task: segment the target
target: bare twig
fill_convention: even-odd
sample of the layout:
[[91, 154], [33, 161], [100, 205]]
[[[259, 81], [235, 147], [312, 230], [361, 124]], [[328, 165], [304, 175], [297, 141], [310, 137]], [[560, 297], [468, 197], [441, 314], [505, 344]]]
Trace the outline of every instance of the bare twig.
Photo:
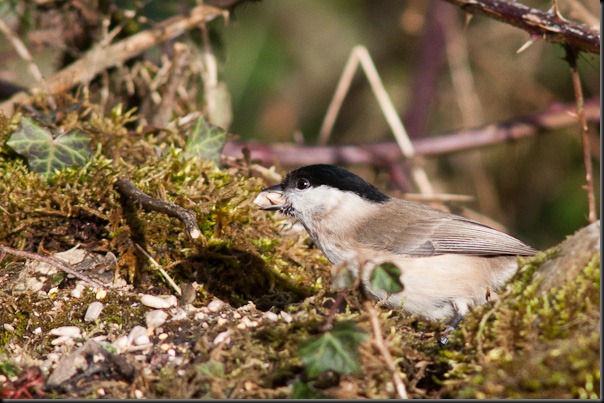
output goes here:
[[135, 243], [136, 248], [148, 258], [150, 262], [154, 265], [166, 280], [178, 294], [178, 295], [182, 295], [181, 289], [174, 281], [171, 277], [161, 266], [146, 250], [137, 243]]
[[[433, 138], [413, 140], [413, 144], [416, 154], [427, 156], [434, 156], [464, 151], [506, 142], [512, 142], [576, 123], [576, 104], [553, 104], [546, 111], [475, 129], [464, 130]], [[265, 144], [257, 142], [243, 142], [234, 141], [226, 143], [223, 153], [231, 157], [241, 157], [243, 148], [248, 148], [253, 159], [259, 159], [263, 164], [271, 166], [277, 160], [282, 166], [298, 166], [313, 163], [348, 164], [371, 164], [375, 166], [386, 166], [388, 161], [394, 161], [403, 158], [402, 153], [393, 142], [385, 142], [360, 145], [318, 146], [304, 146], [288, 143]], [[587, 121], [600, 122], [600, 108], [599, 97], [585, 102], [584, 111]]]
[[382, 356], [390, 372], [399, 398], [402, 399], [408, 399], [406, 388], [400, 376], [397, 368], [387, 347], [384, 342], [380, 324], [377, 313], [371, 301], [365, 300], [363, 303], [364, 308], [368, 315], [374, 336], [373, 339], [373, 344]]
[[23, 42], [14, 34], [9, 26], [0, 18], [0, 30], [7, 38], [10, 41], [18, 55], [27, 63], [31, 75], [37, 83], [37, 84], [43, 88], [45, 87], [45, 84], [43, 76], [37, 65], [35, 63], [32, 56]]
[[115, 186], [120, 193], [127, 198], [128, 202], [133, 204], [137, 204], [149, 211], [155, 211], [160, 212], [172, 217], [179, 219], [184, 225], [192, 239], [197, 239], [202, 233], [197, 225], [196, 218], [196, 214], [192, 211], [184, 208], [173, 203], [156, 199], [144, 193], [128, 180], [121, 178], [116, 181]]
[[570, 47], [566, 47], [566, 59], [569, 64], [576, 102], [576, 110], [579, 123], [583, 150], [583, 157], [586, 175], [586, 183], [584, 187], [587, 193], [589, 212], [588, 219], [591, 224], [597, 220], [594, 192], [591, 154], [591, 146], [589, 138], [589, 130], [586, 117], [584, 105], [584, 101], [580, 77], [577, 68], [577, 53], [576, 49]]
[[93, 279], [70, 268], [67, 263], [62, 260], [52, 256], [46, 256], [30, 252], [20, 250], [1, 245], [0, 246], [0, 251], [2, 254], [7, 253], [12, 255], [26, 258], [32, 260], [40, 261], [57, 268], [96, 287], [105, 288], [106, 286], [96, 280]]
[[560, 15], [555, 6], [547, 12], [531, 8], [514, 1], [490, 0], [445, 0], [459, 7], [465, 12], [474, 14], [478, 13], [525, 30], [534, 38], [540, 37], [551, 42], [573, 47], [581, 51], [600, 54], [600, 33], [590, 29], [577, 22], [565, 19]]
[[[189, 15], [181, 16], [176, 16], [166, 20], [152, 28], [134, 35], [112, 45], [108, 46], [98, 46], [85, 53], [80, 59], [58, 72], [47, 80], [45, 90], [50, 94], [55, 94], [65, 91], [78, 84], [88, 82], [102, 72], [111, 67], [120, 65], [125, 61], [140, 54], [151, 47], [182, 34], [204, 22], [210, 21], [225, 12], [217, 8], [205, 5], [199, 5], [190, 11]], [[0, 104], [0, 109], [4, 110], [6, 114], [11, 114], [15, 103], [16, 104], [25, 102], [30, 95], [26, 92], [21, 92], [16, 94], [8, 100]], [[35, 88], [30, 88], [31, 92]]]
[[[392, 131], [398, 145], [405, 158], [412, 160], [416, 155], [414, 148], [395, 108], [383, 85], [367, 49], [363, 45], [358, 45], [353, 48], [327, 112], [319, 136], [320, 142], [324, 144], [329, 136], [345, 95], [349, 88], [356, 69], [360, 65], [366, 76], [383, 114]], [[422, 194], [432, 194], [433, 190], [426, 173], [420, 165], [421, 161], [415, 158], [411, 168], [414, 183]]]

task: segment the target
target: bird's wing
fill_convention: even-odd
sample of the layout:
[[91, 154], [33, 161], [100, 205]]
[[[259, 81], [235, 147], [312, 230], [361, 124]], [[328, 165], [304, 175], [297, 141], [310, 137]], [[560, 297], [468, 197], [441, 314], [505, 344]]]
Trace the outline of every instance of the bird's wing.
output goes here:
[[485, 256], [508, 255], [534, 255], [534, 249], [513, 237], [482, 224], [465, 218], [424, 207], [412, 210], [396, 208], [395, 204], [392, 214], [379, 215], [384, 218], [373, 221], [379, 225], [361, 226], [357, 229], [356, 238], [358, 242], [369, 243], [371, 247], [389, 251], [398, 254], [410, 256], [429, 256], [445, 254], [460, 254]]

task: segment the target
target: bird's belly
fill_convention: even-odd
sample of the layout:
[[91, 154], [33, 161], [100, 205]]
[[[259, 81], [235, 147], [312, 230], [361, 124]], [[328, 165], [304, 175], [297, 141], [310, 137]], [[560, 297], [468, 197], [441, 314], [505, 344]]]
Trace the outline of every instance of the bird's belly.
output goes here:
[[501, 287], [513, 274], [517, 267], [515, 256], [506, 256], [487, 258], [483, 257], [460, 255], [440, 255], [431, 257], [400, 257], [393, 261], [402, 271], [401, 281], [404, 287], [402, 292], [389, 295], [382, 290], [373, 289], [370, 285], [369, 280], [370, 270], [365, 270], [363, 274], [363, 283], [371, 297], [377, 300], [390, 309], [402, 309], [407, 313], [420, 315], [431, 320], [445, 320], [450, 319], [457, 313], [464, 315], [473, 307], [483, 304], [496, 296], [495, 291]]

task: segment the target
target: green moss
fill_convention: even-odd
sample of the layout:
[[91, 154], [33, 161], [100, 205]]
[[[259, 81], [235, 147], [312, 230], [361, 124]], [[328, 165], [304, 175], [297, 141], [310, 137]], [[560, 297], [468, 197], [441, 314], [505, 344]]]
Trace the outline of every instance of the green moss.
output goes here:
[[[451, 397], [472, 398], [496, 397], [501, 398], [597, 398], [599, 394], [599, 369], [599, 344], [600, 264], [599, 252], [595, 255], [577, 278], [545, 293], [538, 292], [539, 280], [532, 276], [544, 260], [555, 255], [555, 250], [528, 260], [515, 277], [508, 289], [509, 295], [492, 306], [485, 306], [470, 316], [464, 323], [463, 333], [465, 345], [477, 346], [476, 350], [466, 347], [458, 354], [452, 354], [449, 358], [454, 364], [448, 374], [448, 386], [452, 388]], [[461, 382], [464, 377], [469, 381]]]

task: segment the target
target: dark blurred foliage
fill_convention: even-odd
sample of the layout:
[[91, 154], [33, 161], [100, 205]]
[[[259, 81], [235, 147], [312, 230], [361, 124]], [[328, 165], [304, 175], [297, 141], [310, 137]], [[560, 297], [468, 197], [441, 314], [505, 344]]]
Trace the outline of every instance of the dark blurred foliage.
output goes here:
[[[357, 43], [366, 46], [395, 106], [413, 138], [429, 137], [469, 127], [476, 127], [541, 111], [554, 102], [574, 102], [571, 78], [562, 47], [540, 40], [520, 54], [515, 53], [530, 37], [520, 29], [477, 15], [466, 25], [464, 13], [446, 2], [418, 0], [272, 0], [235, 2], [226, 0], [205, 1], [235, 11], [228, 22], [218, 19], [209, 23], [209, 36], [219, 63], [219, 74], [226, 84], [232, 100], [233, 120], [229, 131], [243, 139], [267, 142], [289, 142], [302, 137], [307, 144], [314, 144], [327, 108], [351, 50]], [[472, 195], [477, 200], [467, 206], [501, 223], [508, 231], [540, 249], [551, 246], [587, 223], [587, 205], [578, 125], [549, 132], [516, 143], [504, 144], [474, 152], [464, 152], [426, 160], [426, 170], [437, 192]], [[49, 26], [57, 11], [95, 1], [76, 1], [20, 2], [10, 1], [0, 4], [1, 15], [10, 15], [10, 9], [20, 9], [18, 35], [30, 34], [26, 41], [38, 65], [47, 76], [79, 55], [49, 48], [47, 42], [72, 44], [80, 52], [99, 39], [100, 27], [89, 26], [95, 19], [75, 18], [72, 22], [81, 36], [59, 36], [59, 29], [33, 30], [45, 17]], [[336, 123], [329, 143], [349, 144], [391, 140], [392, 135], [363, 74], [358, 72]], [[114, 26], [128, 19], [125, 10], [145, 18], [129, 21], [120, 35], [128, 35], [190, 9], [196, 1], [102, 1], [96, 3]], [[3, 36], [0, 40], [0, 78], [14, 85], [31, 86], [31, 78]], [[557, 0], [563, 15], [599, 30], [599, 6], [592, 0]], [[581, 54], [578, 66], [586, 99], [600, 95], [599, 55]], [[351, 166], [354, 170], [397, 196], [384, 173], [375, 174], [371, 167]], [[599, 127], [592, 126], [596, 195], [599, 206]], [[32, 8], [43, 3], [59, 5], [45, 16], [39, 11], [34, 20]], [[157, 62], [170, 45], [147, 52], [144, 59]], [[551, 1], [525, 0], [521, 3], [544, 10], [551, 6]], [[199, 31], [189, 35], [193, 44], [201, 44]]]

